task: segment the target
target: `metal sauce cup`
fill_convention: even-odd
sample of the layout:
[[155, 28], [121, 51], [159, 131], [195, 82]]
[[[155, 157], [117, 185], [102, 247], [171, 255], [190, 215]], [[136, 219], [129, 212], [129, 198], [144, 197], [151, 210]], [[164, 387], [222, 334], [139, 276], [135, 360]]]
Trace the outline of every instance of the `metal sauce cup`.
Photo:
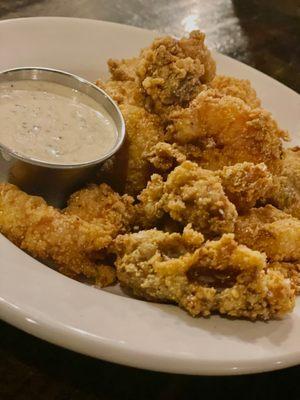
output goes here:
[[9, 182], [16, 185], [28, 193], [41, 196], [50, 204], [57, 207], [64, 207], [67, 197], [85, 183], [93, 181], [96, 175], [99, 165], [116, 153], [122, 145], [125, 137], [125, 124], [121, 112], [116, 104], [104, 91], [93, 84], [75, 75], [63, 71], [45, 68], [33, 67], [26, 68], [17, 68], [0, 72], [0, 82], [30, 80], [53, 82], [65, 86], [83, 93], [87, 95], [102, 105], [112, 118], [116, 126], [117, 136], [116, 142], [113, 148], [106, 154], [93, 161], [79, 164], [54, 164], [38, 160], [18, 154], [14, 150], [6, 147], [0, 143], [0, 182]]

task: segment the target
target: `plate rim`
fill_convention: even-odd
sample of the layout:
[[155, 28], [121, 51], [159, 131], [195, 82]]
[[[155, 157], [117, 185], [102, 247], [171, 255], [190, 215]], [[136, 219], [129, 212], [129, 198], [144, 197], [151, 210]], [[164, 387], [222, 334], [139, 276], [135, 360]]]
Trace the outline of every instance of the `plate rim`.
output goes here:
[[[283, 369], [295, 366], [300, 363], [300, 353], [296, 353], [291, 357], [290, 355], [282, 356], [279, 361], [276, 356], [267, 358], [260, 360], [260, 367], [257, 366], [257, 360], [238, 362], [239, 366], [232, 366], [236, 363], [232, 361], [224, 361], [216, 363], [210, 360], [205, 359], [201, 359], [201, 363], [205, 363], [205, 368], [199, 366], [197, 361], [188, 358], [176, 359], [171, 356], [167, 357], [164, 355], [158, 360], [156, 355], [129, 348], [124, 349], [118, 342], [108, 343], [99, 341], [95, 339], [94, 342], [98, 347], [100, 355], [95, 355], [94, 351], [90, 351], [83, 348], [86, 343], [82, 335], [74, 330], [66, 333], [65, 331], [69, 331], [69, 327], [56, 322], [51, 324], [45, 317], [41, 316], [35, 319], [39, 323], [36, 325], [32, 323], [29, 313], [29, 319], [25, 313], [16, 309], [13, 304], [6, 303], [0, 296], [0, 316], [3, 305], [6, 310], [6, 317], [1, 318], [7, 323], [37, 338], [66, 349], [72, 351], [94, 358], [128, 367], [144, 369], [150, 371], [199, 376], [231, 376], [269, 372]], [[77, 343], [71, 344], [66, 340], [70, 336], [77, 339]], [[184, 369], [177, 366], [180, 362], [185, 364]], [[62, 337], [66, 334], [66, 339], [60, 339], [58, 337]], [[101, 355], [109, 352], [109, 356]], [[88, 341], [94, 340], [89, 338]]]

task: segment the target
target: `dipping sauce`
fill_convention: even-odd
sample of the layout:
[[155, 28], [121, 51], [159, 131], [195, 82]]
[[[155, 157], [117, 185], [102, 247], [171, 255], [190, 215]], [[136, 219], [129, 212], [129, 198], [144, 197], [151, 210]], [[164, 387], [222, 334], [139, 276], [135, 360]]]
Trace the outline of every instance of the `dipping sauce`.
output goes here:
[[114, 121], [107, 111], [92, 98], [78, 91], [56, 83], [41, 81], [24, 80], [22, 81], [13, 81], [0, 83], [0, 143], [15, 153], [36, 160], [56, 164], [79, 164], [96, 160], [110, 151], [117, 142], [117, 131]]

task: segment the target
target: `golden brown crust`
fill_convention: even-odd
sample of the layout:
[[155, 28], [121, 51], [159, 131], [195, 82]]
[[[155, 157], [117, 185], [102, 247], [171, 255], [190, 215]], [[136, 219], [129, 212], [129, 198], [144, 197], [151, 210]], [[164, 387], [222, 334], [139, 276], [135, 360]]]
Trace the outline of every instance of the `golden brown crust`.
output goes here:
[[300, 194], [300, 147], [297, 146], [286, 150], [284, 159], [283, 166], [282, 176], [284, 176], [288, 178], [291, 184]]
[[0, 231], [17, 245], [34, 256], [45, 261], [50, 261], [55, 263], [60, 271], [67, 275], [74, 277], [79, 277], [82, 275], [93, 280], [101, 274], [101, 266], [89, 256], [92, 254], [96, 255], [100, 250], [108, 246], [111, 241], [111, 237], [99, 227], [93, 224], [90, 224], [73, 215], [64, 215], [59, 210], [47, 205], [45, 201], [40, 197], [30, 196], [21, 191], [13, 185], [7, 184], [0, 184]]
[[144, 153], [146, 158], [153, 167], [159, 172], [169, 172], [177, 166], [187, 160], [187, 157], [182, 150], [178, 145], [164, 142], [159, 142], [152, 147], [149, 151]]
[[[185, 161], [166, 176], [166, 180], [160, 175], [154, 174], [146, 187], [137, 198], [141, 201], [137, 206], [138, 224], [144, 228], [155, 227], [166, 214], [174, 220], [184, 225], [191, 222], [194, 228], [209, 236], [233, 231], [237, 215], [235, 205], [240, 212], [245, 212], [255, 205], [258, 201], [266, 198], [273, 184], [272, 177], [264, 164], [243, 163], [234, 165], [215, 172], [203, 169], [196, 164], [189, 161]], [[159, 146], [166, 149], [167, 155], [166, 159], [160, 157], [160, 160], [168, 160], [169, 150], [175, 150], [170, 146]], [[162, 165], [167, 167], [167, 161]]]
[[[116, 279], [115, 258], [120, 282], [138, 296], [148, 300], [177, 303], [195, 317], [217, 312], [231, 317], [261, 319], [279, 317], [292, 310], [296, 292], [300, 293], [300, 221], [291, 215], [300, 218], [300, 147], [283, 151], [282, 142], [288, 135], [278, 127], [271, 115], [260, 107], [260, 101], [248, 81], [224, 76], [215, 76], [215, 63], [204, 43], [204, 34], [196, 30], [186, 38], [178, 40], [168, 36], [157, 39], [136, 58], [108, 61], [111, 77], [107, 82], [97, 81], [97, 85], [106, 91], [119, 105], [126, 123], [126, 140], [121, 150], [99, 168], [99, 181], [106, 181], [121, 193], [129, 193], [121, 196], [105, 184], [88, 186], [72, 195], [65, 210], [61, 211], [48, 206], [43, 199], [27, 195], [12, 185], [0, 183], [0, 230], [16, 244], [36, 257], [55, 264], [60, 271], [72, 277], [105, 287]], [[270, 202], [285, 213], [269, 205], [262, 208], [254, 208]], [[154, 228], [158, 228], [131, 234], [141, 228]], [[139, 195], [137, 205], [129, 195]]]
[[120, 106], [126, 125], [126, 137], [125, 142], [121, 149], [112, 160], [108, 160], [102, 168], [101, 177], [119, 191], [134, 196], [138, 194], [146, 185], [151, 175], [152, 171], [150, 164], [145, 156], [156, 143], [160, 142], [163, 138], [163, 128], [159, 117], [153, 114], [148, 113], [144, 108], [125, 104]]

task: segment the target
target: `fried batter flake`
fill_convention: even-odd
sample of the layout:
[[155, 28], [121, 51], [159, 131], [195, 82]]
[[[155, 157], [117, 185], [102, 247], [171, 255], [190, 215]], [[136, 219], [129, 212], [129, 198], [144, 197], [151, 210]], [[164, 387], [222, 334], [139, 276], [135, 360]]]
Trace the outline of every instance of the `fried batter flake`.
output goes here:
[[143, 107], [144, 105], [144, 96], [142, 90], [139, 85], [139, 84], [133, 81], [125, 81], [109, 80], [103, 83], [101, 80], [97, 80], [96, 85], [107, 92], [119, 105], [126, 104], [134, 106]]

